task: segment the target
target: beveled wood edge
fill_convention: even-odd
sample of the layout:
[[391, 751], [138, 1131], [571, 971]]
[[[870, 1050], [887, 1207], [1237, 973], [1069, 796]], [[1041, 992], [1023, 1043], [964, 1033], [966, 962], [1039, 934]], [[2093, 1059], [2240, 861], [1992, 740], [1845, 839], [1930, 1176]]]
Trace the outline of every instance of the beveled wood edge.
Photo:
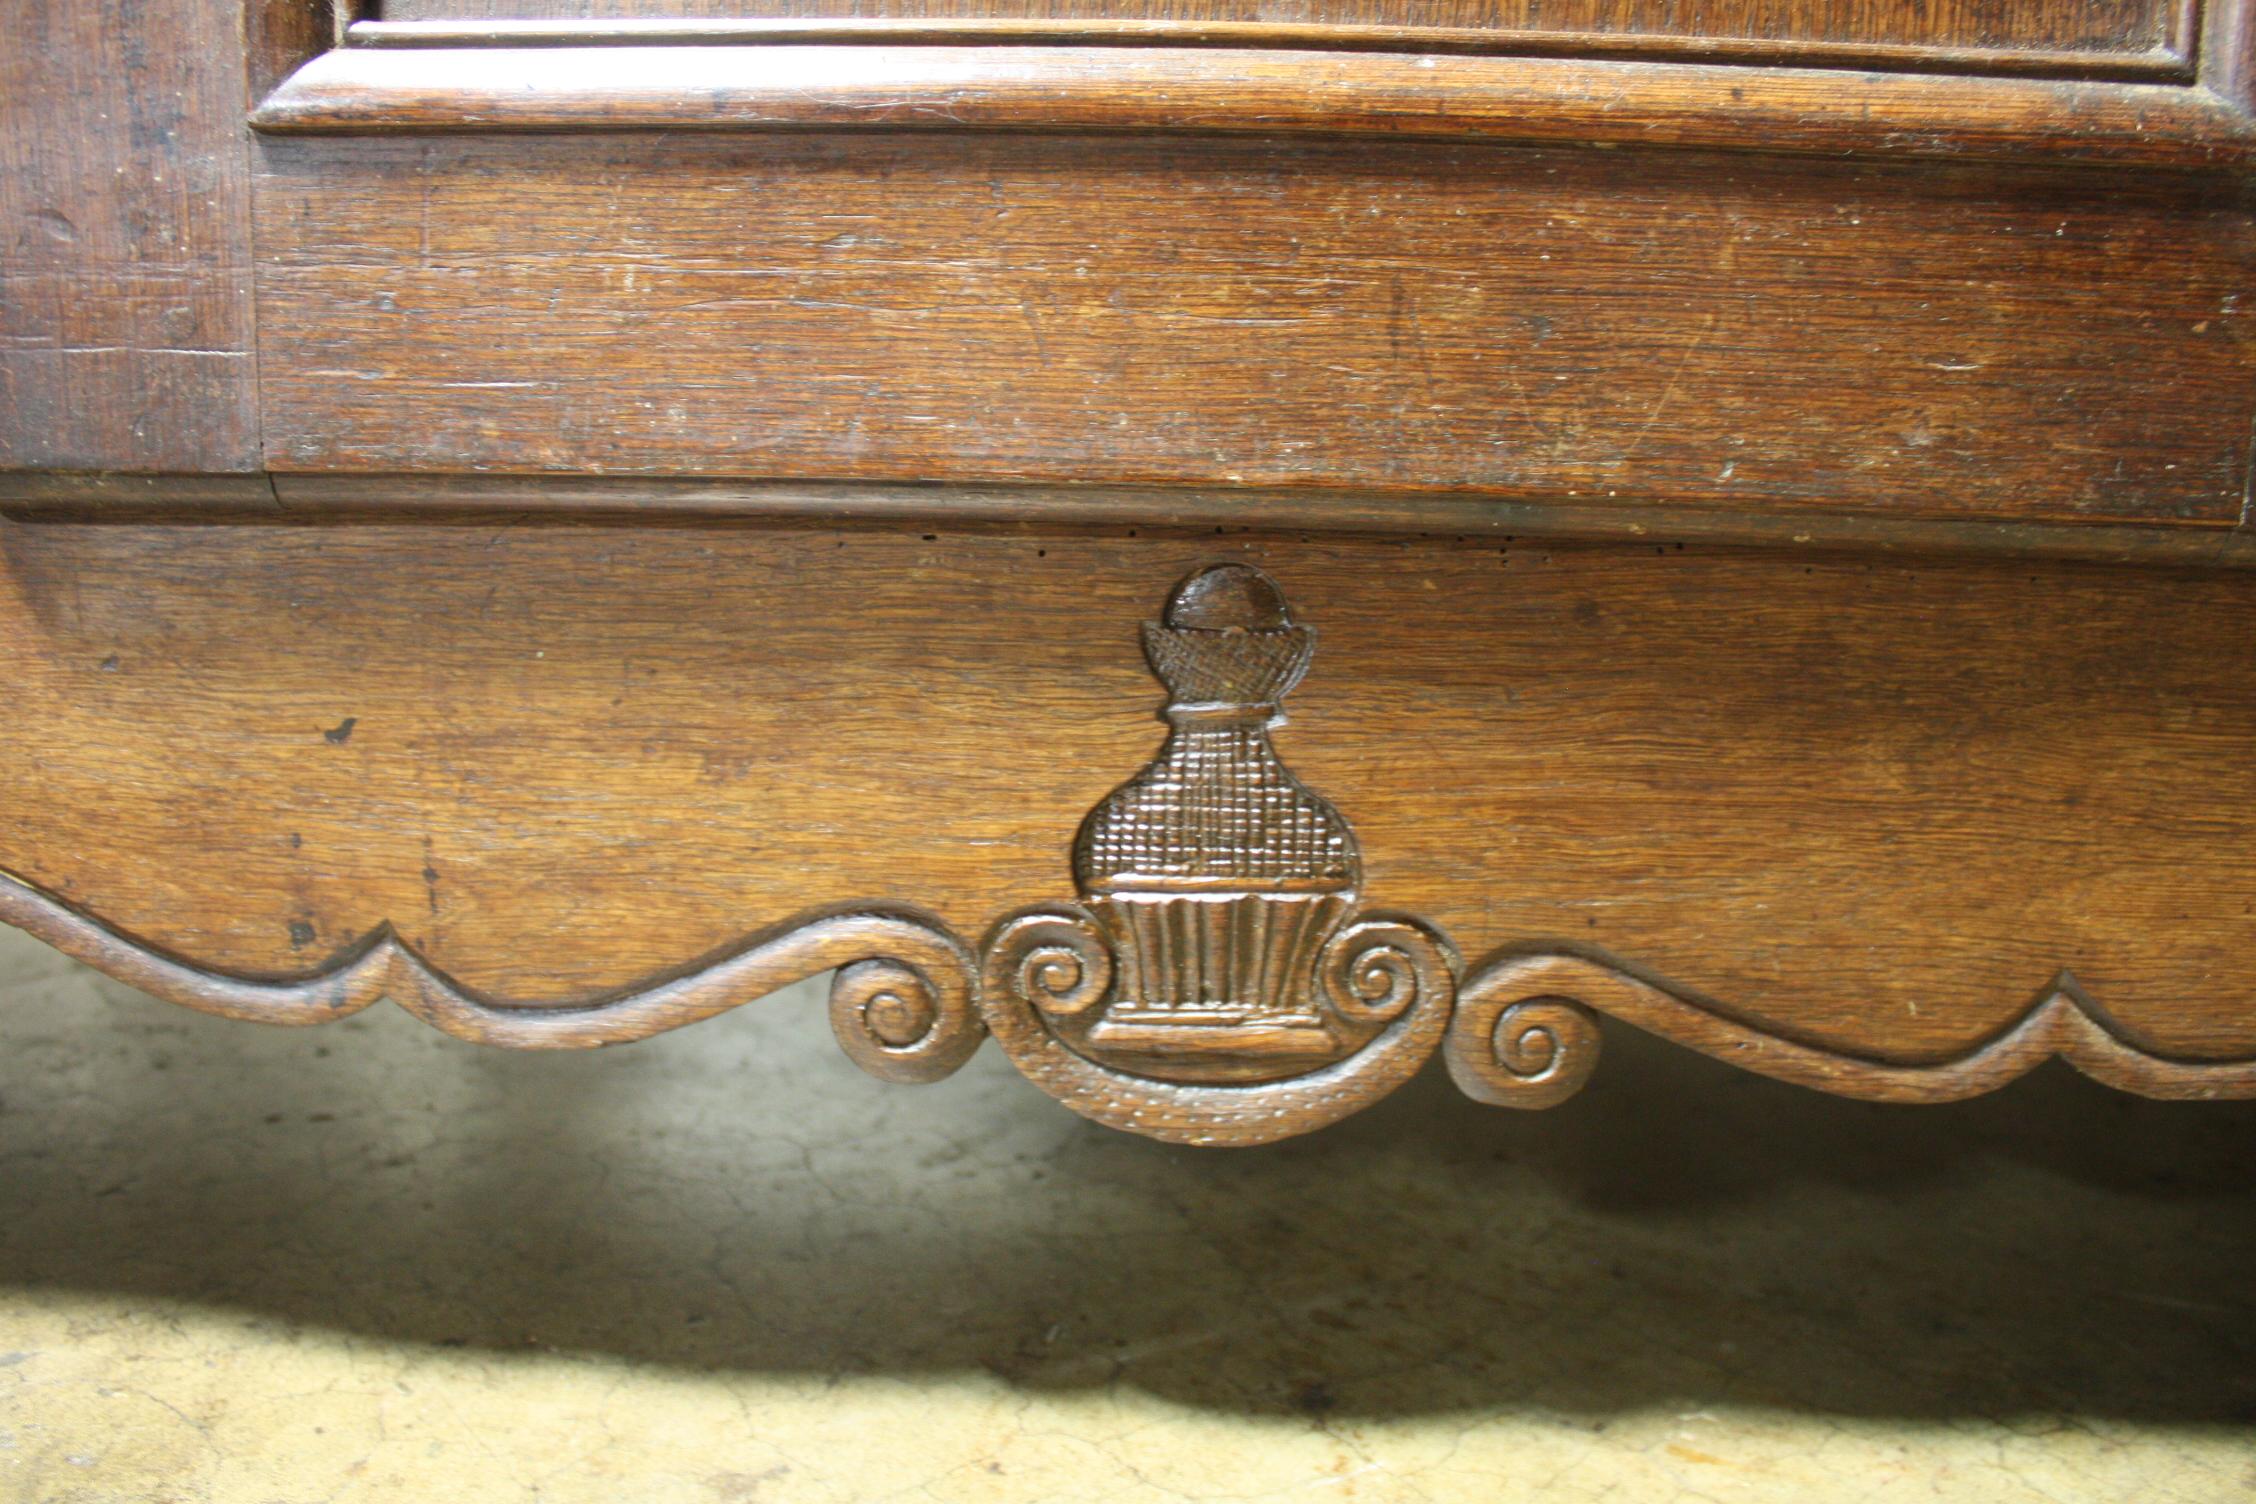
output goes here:
[[265, 471], [199, 472], [70, 471], [40, 470], [0, 470], [0, 508], [33, 514], [84, 509], [140, 514], [152, 510], [204, 510], [234, 514], [256, 509], [273, 510], [277, 504], [274, 483]]
[[2026, 558], [2206, 568], [2256, 568], [2256, 528], [2207, 523], [2029, 522], [1820, 512], [1724, 511], [1659, 501], [1630, 504], [1503, 498], [1475, 493], [1195, 487], [819, 482], [664, 476], [373, 474], [148, 475], [0, 470], [0, 515], [21, 523], [268, 522], [319, 526], [511, 520], [596, 525], [750, 525], [780, 527], [917, 527], [928, 530], [1116, 529], [1485, 540], [1544, 538], [1650, 545], [1693, 543], [1809, 551]]
[[2165, 42], [2147, 51], [1955, 46], [1800, 39], [1561, 31], [1511, 31], [1492, 28], [1151, 18], [1039, 17], [744, 17], [724, 19], [611, 18], [591, 20], [357, 21], [343, 32], [342, 46], [393, 48], [444, 47], [687, 46], [841, 43], [915, 45], [1156, 46], [1601, 58], [1996, 76], [2026, 76], [2104, 81], [2191, 82], [2195, 76], [2192, 39], [2197, 0], [2178, 0]]
[[1839, 70], [1578, 58], [1435, 55], [1238, 48], [1231, 47], [792, 45], [341, 48], [317, 57], [287, 79], [252, 112], [252, 126], [269, 134], [879, 129], [1360, 135], [1958, 159], [2032, 159], [2171, 167], [2243, 167], [2252, 160], [2256, 122], [2236, 101], [2201, 84], [2120, 83], [1871, 72], [1843, 90]]
[[2244, 111], [2256, 110], [2256, 0], [2210, 0], [2182, 29], [2197, 37], [2196, 74], [2204, 87]]
[[2256, 1096], [2256, 1059], [2187, 1060], [2148, 1049], [2064, 973], [2021, 1017], [1967, 1052], [1931, 1061], [1887, 1061], [1801, 1043], [1705, 1000], [1580, 953], [1503, 953], [1459, 984], [1460, 965], [1446, 939], [1411, 920], [1375, 914], [1363, 921], [1417, 979], [1415, 1001], [1363, 1052], [1302, 1076], [1239, 1086], [1190, 1085], [1127, 1075], [1072, 1054], [1038, 1022], [1038, 995], [1055, 999], [1111, 985], [1110, 953], [1086, 915], [1073, 910], [1025, 912], [999, 923], [978, 960], [938, 923], [899, 905], [852, 906], [788, 922], [698, 966], [592, 1002], [553, 1007], [496, 1001], [466, 991], [383, 926], [320, 971], [296, 978], [252, 979], [206, 970], [138, 942], [35, 886], [0, 872], [0, 920], [159, 1000], [231, 1019], [295, 1026], [335, 1021], [389, 998], [421, 1021], [468, 1042], [515, 1048], [587, 1048], [645, 1038], [712, 1017], [833, 967], [830, 1020], [845, 1053], [870, 1074], [901, 1083], [937, 1080], [960, 1068], [990, 1031], [1028, 1081], [1081, 1115], [1110, 1127], [1182, 1144], [1244, 1146], [1274, 1142], [1343, 1119], [1400, 1087], [1438, 1047], [1455, 1082], [1476, 1101], [1524, 1108], [1551, 1107], [1588, 1081], [1601, 1049], [1595, 1010], [1738, 1067], [1840, 1096], [1892, 1102], [1946, 1103], [1994, 1091], [2055, 1056], [2110, 1087], [2152, 1097], [2198, 1101]]
[[1963, 1100], [1999, 1089], [2055, 1057], [2111, 1088], [2160, 1099], [2203, 1100], [2256, 1097], [2256, 1058], [2191, 1059], [2160, 1053], [2114, 1018], [2064, 970], [2029, 1007], [1991, 1037], [1955, 1055], [1908, 1062], [1834, 1050], [1788, 1037], [1692, 992], [1593, 957], [1564, 951], [1500, 955], [1463, 983], [1444, 1057], [1454, 1079], [1470, 1096], [1499, 1106], [1548, 1107], [1577, 1091], [1595, 1068], [1601, 1041], [1594, 1011], [1751, 1072], [1837, 1095], [1873, 1101], [1931, 1104]]
[[344, 45], [358, 0], [244, 0], [244, 48], [250, 100], [255, 101], [265, 96], [292, 72], [328, 49]]

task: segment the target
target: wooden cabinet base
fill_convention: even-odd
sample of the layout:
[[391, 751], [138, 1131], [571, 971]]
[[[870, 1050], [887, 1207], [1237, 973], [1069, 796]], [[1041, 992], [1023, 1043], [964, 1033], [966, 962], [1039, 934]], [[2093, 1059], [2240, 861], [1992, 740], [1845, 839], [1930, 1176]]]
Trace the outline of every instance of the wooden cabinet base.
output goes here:
[[1438, 1053], [1468, 1095], [1505, 1106], [1548, 1107], [1578, 1090], [1598, 1062], [1599, 1013], [1760, 1073], [1869, 1100], [1946, 1101], [1997, 1088], [2056, 1054], [2111, 1086], [2168, 1098], [2255, 1096], [2256, 692], [2238, 665], [2256, 622], [2256, 573], [1936, 556], [1895, 560], [1687, 546], [995, 531], [951, 536], [712, 525], [501, 526], [421, 524], [0, 524], [0, 616], [15, 733], [0, 752], [2, 918], [162, 999], [244, 1020], [321, 1023], [390, 999], [457, 1038], [528, 1049], [618, 1044], [702, 1020], [832, 968], [832, 1026], [852, 1059], [888, 1081], [944, 1077], [990, 1036], [1035, 1086], [1099, 1123], [1180, 1143], [1261, 1144], [1335, 1122], [1394, 1089]]

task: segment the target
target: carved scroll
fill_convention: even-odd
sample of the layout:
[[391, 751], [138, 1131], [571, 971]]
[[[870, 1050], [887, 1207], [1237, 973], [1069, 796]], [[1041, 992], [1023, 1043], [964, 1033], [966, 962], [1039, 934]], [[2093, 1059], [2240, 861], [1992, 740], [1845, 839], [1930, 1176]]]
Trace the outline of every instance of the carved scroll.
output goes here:
[[262, 981], [204, 970], [140, 944], [18, 879], [0, 873], [0, 919], [34, 935], [63, 952], [159, 999], [223, 1017], [283, 1025], [318, 1025], [361, 1011], [388, 997], [432, 1027], [467, 1041], [518, 1048], [586, 1048], [644, 1038], [716, 1016], [803, 978], [836, 968], [830, 995], [830, 1022], [842, 1048], [860, 1067], [883, 1079], [905, 1083], [937, 1080], [959, 1068], [979, 1046], [982, 1033], [973, 999], [971, 960], [961, 943], [937, 925], [904, 912], [872, 909], [833, 913], [781, 928], [693, 971], [586, 1004], [556, 1006], [494, 1001], [473, 994], [433, 967], [384, 926], [352, 948], [330, 969], [298, 979]]
[[2178, 1059], [2150, 1048], [2064, 974], [2023, 1013], [1993, 1036], [1956, 1055], [1915, 1063], [1880, 1060], [1797, 1041], [1696, 996], [1588, 957], [1555, 953], [1506, 955], [1481, 968], [1468, 980], [1445, 1052], [1453, 1077], [1471, 1096], [1509, 1106], [1549, 1106], [1578, 1090], [1597, 1061], [1599, 1038], [1592, 1009], [1741, 1068], [1840, 1095], [1882, 1101], [1939, 1103], [1995, 1091], [2055, 1056], [2106, 1085], [2155, 1097], [2189, 1099], [2256, 1096], [2256, 1059]]
[[1082, 1115], [1107, 1126], [1175, 1142], [1217, 1147], [1266, 1143], [1336, 1122], [1385, 1096], [1417, 1072], [1443, 1037], [1454, 996], [1454, 965], [1444, 946], [1428, 930], [1407, 921], [1370, 918], [1341, 927], [1326, 943], [1319, 967], [1370, 989], [1345, 997], [1329, 988], [1302, 1006], [1319, 1020], [1356, 1013], [1377, 1025], [1314, 1066], [1276, 1075], [1273, 1059], [1251, 1063], [1227, 1058], [1225, 1040], [1214, 1055], [1147, 1056], [1143, 1072], [1108, 1065], [1074, 1047], [1088, 1016], [1121, 999], [1112, 938], [1085, 909], [1022, 914], [1001, 926], [986, 947], [981, 1002], [988, 1028], [1016, 1066], [1041, 1089]]

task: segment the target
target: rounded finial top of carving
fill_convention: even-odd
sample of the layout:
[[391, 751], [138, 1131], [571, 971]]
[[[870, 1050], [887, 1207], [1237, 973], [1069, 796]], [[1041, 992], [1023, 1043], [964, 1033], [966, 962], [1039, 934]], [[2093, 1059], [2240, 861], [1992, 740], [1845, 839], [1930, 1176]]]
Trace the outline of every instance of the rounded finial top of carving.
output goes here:
[[1272, 631], [1290, 627], [1293, 621], [1281, 591], [1262, 570], [1242, 564], [1220, 564], [1203, 570], [1186, 580], [1171, 597], [1164, 615], [1165, 626], [1179, 630], [1220, 630], [1237, 629]]

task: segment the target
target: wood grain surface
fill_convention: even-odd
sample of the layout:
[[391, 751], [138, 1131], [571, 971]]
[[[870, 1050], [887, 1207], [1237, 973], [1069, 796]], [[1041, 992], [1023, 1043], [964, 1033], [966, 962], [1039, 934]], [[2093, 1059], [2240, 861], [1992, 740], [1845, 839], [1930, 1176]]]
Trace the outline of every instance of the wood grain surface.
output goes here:
[[2057, 51], [2134, 52], [2168, 45], [2184, 27], [2181, 8], [2170, 0], [1905, 0], [1720, 0], [1694, 7], [1657, 6], [1626, 0], [1278, 0], [383, 0], [375, 14], [391, 21], [807, 18], [822, 17], [1142, 19], [1196, 22], [1233, 21], [1526, 33], [1743, 38], [1774, 41], [1864, 43]]
[[0, 34], [0, 468], [49, 466], [132, 471], [240, 471], [259, 467], [252, 346], [245, 64], [242, 7], [227, 0], [150, 0], [140, 4], [24, 4], [9, 7]]
[[2135, 182], [2062, 169], [1859, 167], [1663, 154], [1264, 142], [839, 136], [287, 142], [267, 146], [260, 190], [262, 359], [269, 461], [279, 470], [473, 470], [697, 473], [851, 479], [1322, 486], [1937, 517], [2237, 523], [2245, 506], [2256, 361], [2243, 304], [2256, 258], [2247, 187], [2230, 179], [2153, 173]]
[[2189, 1061], [2256, 1050], [2256, 688], [2245, 671], [2256, 597], [2247, 575], [2059, 564], [1777, 556], [1719, 549], [1034, 532], [972, 536], [679, 527], [96, 526], [0, 524], [0, 650], [10, 665], [10, 735], [0, 747], [0, 865], [160, 950], [251, 978], [317, 972], [382, 922], [469, 993], [497, 1001], [586, 1002], [731, 950], [759, 931], [840, 903], [915, 903], [969, 938], [1015, 908], [1073, 899], [1070, 842], [1089, 809], [1150, 758], [1162, 735], [1137, 633], [1176, 581], [1203, 564], [1240, 559], [1269, 569], [1322, 640], [1277, 749], [1356, 829], [1366, 903], [1430, 922], [1472, 962], [1507, 946], [1569, 952], [1651, 975], [1809, 1045], [1908, 1065], [1963, 1056], [2072, 979], [2135, 1039]]

